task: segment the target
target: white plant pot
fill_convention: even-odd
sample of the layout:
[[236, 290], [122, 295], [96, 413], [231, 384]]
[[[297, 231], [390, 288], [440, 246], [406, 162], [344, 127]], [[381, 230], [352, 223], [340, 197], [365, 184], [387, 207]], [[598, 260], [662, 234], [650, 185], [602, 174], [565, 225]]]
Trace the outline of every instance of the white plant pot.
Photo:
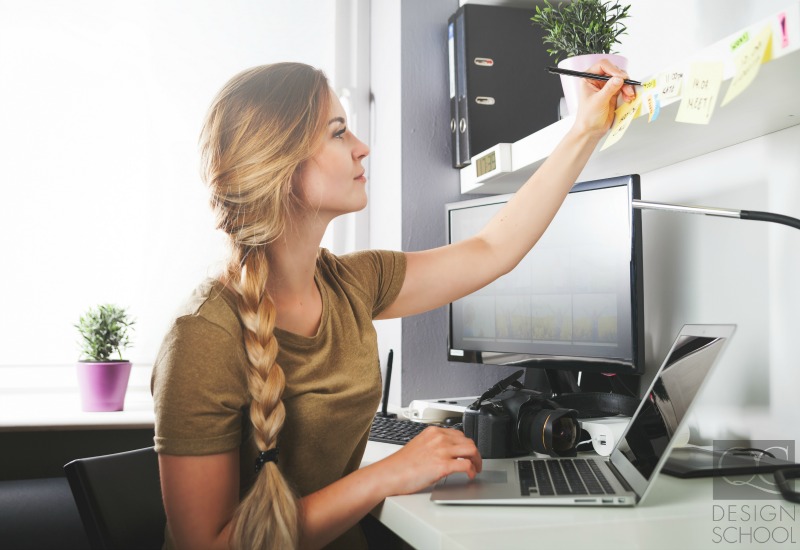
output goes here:
[[[602, 59], [607, 59], [621, 69], [627, 70], [627, 58], [617, 54], [587, 54], [578, 56], [566, 58], [558, 63], [558, 67], [566, 69], [584, 72]], [[580, 95], [579, 91], [580, 87], [584, 85], [583, 79], [578, 77], [563, 75], [560, 76], [565, 99], [567, 111], [566, 115], [573, 115], [577, 113]]]

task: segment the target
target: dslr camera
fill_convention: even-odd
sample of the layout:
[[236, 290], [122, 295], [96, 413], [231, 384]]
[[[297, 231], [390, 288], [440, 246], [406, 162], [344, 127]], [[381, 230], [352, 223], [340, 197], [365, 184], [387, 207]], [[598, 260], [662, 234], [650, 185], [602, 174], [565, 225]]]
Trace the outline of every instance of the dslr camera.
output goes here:
[[530, 454], [534, 452], [555, 456], [575, 456], [581, 432], [577, 410], [562, 408], [539, 392], [515, 386], [508, 387], [507, 379], [496, 385], [465, 410], [463, 420], [463, 432], [474, 441], [482, 458], [503, 458]]

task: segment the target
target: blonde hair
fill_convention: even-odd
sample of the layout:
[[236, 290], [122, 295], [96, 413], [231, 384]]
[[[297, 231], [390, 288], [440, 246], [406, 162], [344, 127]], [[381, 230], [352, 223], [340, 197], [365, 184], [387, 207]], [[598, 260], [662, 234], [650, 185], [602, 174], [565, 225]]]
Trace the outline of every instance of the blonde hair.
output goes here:
[[[234, 77], [224, 86], [211, 105], [200, 138], [203, 175], [211, 190], [211, 203], [216, 215], [217, 226], [229, 235], [233, 252], [223, 280], [237, 292], [239, 313], [244, 329], [244, 344], [249, 361], [248, 388], [251, 396], [250, 415], [255, 443], [259, 451], [274, 449], [285, 418], [285, 409], [281, 400], [285, 384], [284, 373], [277, 363], [278, 345], [274, 336], [276, 309], [266, 289], [269, 272], [267, 246], [285, 232], [291, 210], [301, 205], [293, 183], [304, 162], [313, 155], [323, 134], [329, 110], [329, 88], [327, 79], [321, 71], [300, 63], [281, 63], [252, 68]], [[298, 507], [296, 498], [275, 462], [267, 462], [235, 512], [231, 543], [234, 548], [290, 548], [298, 545]]]

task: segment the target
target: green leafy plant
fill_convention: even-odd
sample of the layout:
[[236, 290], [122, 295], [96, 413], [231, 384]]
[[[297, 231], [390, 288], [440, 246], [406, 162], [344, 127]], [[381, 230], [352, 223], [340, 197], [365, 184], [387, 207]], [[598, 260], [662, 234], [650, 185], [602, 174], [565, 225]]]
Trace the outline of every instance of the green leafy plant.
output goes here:
[[122, 351], [131, 346], [130, 335], [131, 328], [135, 322], [129, 316], [125, 309], [111, 304], [104, 304], [88, 310], [81, 318], [76, 326], [82, 338], [80, 344], [83, 360], [94, 362], [103, 362], [112, 361], [111, 356], [115, 353], [119, 356], [119, 360], [123, 360]]
[[619, 43], [618, 37], [628, 31], [622, 21], [627, 18], [630, 5], [624, 6], [616, 2], [597, 0], [574, 0], [568, 3], [560, 3], [555, 8], [548, 0], [544, 0], [544, 7], [536, 6], [536, 14], [530, 19], [544, 31], [543, 40], [545, 46], [552, 46], [546, 50], [557, 62], [566, 57], [589, 54], [611, 54], [613, 45]]

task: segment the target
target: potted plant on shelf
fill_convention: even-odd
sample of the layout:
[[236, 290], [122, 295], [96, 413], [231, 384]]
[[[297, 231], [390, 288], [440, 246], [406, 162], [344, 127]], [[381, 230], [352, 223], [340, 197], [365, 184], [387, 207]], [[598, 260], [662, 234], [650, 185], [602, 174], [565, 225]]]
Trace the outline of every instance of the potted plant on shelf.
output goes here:
[[[627, 59], [611, 51], [614, 45], [619, 43], [619, 37], [628, 30], [622, 21], [628, 18], [630, 5], [622, 5], [612, 0], [574, 0], [568, 3], [560, 3], [555, 8], [548, 0], [544, 0], [544, 6], [536, 6], [536, 14], [530, 19], [543, 30], [542, 40], [549, 54], [554, 57], [558, 67], [583, 72], [604, 57], [622, 69], [627, 69]], [[574, 113], [577, 108], [577, 86], [582, 85], [581, 79], [562, 75], [561, 80], [567, 106], [568, 113]]]
[[122, 352], [131, 345], [130, 332], [134, 322], [124, 308], [109, 304], [105, 304], [90, 309], [81, 317], [76, 325], [81, 337], [80, 344], [82, 355], [77, 365], [77, 371], [83, 411], [119, 411], [123, 409], [132, 363], [123, 358]]

